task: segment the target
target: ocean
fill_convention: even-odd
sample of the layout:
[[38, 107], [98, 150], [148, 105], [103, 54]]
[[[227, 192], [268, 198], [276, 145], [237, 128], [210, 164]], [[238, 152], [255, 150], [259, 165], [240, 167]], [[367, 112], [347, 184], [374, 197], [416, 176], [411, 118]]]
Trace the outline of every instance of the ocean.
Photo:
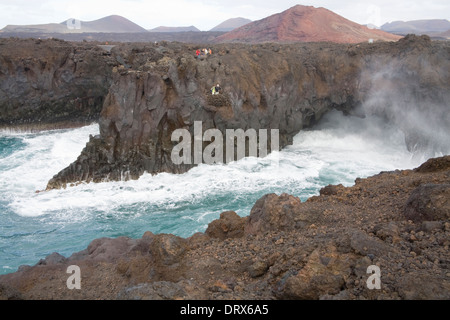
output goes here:
[[329, 113], [314, 129], [302, 131], [295, 136], [293, 144], [264, 158], [245, 158], [239, 161], [220, 165], [200, 165], [184, 174], [173, 174], [163, 173], [156, 175], [144, 174], [138, 180], [83, 184], [65, 189], [35, 193], [45, 188], [49, 179], [76, 159], [91, 135], [99, 134], [99, 126], [94, 123], [83, 128], [37, 132], [17, 132], [9, 130], [0, 131], [0, 274], [15, 272], [20, 265], [33, 265], [53, 252], [57, 252], [67, 257], [73, 253], [85, 249], [95, 238], [126, 236], [139, 239], [147, 230], [156, 233], [170, 233], [186, 238], [197, 232], [204, 232], [211, 221], [218, 218], [222, 211], [234, 210], [241, 216], [247, 216], [255, 202], [266, 193], [287, 193], [297, 196], [303, 201], [312, 196], [318, 195], [321, 188], [329, 184], [353, 185], [356, 178], [363, 178], [383, 171], [415, 168], [429, 157], [410, 153], [405, 146], [405, 137], [401, 131], [386, 124], [376, 117], [360, 118], [344, 116], [338, 111]]

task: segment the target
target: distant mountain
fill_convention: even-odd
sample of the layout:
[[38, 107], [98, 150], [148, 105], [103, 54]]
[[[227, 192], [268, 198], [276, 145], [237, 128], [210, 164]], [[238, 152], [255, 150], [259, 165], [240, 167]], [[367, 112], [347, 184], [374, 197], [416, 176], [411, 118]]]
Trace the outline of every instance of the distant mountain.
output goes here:
[[225, 32], [228, 32], [252, 22], [253, 21], [245, 18], [239, 17], [237, 18], [232, 18], [225, 21], [218, 25], [209, 31]]
[[252, 22], [216, 38], [217, 42], [248, 42], [252, 43], [273, 41], [274, 42], [314, 42], [325, 41], [341, 43], [351, 43], [366, 42], [370, 39], [374, 40], [395, 41], [401, 38], [400, 36], [391, 34], [377, 29], [370, 29], [346, 19], [325, 8], [317, 8], [310, 6], [305, 6], [297, 5], [281, 13], [270, 16], [261, 20]]
[[62, 24], [56, 23], [51, 23], [47, 24], [27, 25], [8, 25], [0, 30], [1, 33], [62, 33], [77, 32], [81, 32], [78, 30], [72, 30]]
[[156, 28], [148, 30], [150, 32], [200, 32], [200, 30], [194, 26], [182, 27], [171, 27], [161, 26]]
[[29, 33], [133, 33], [148, 32], [143, 28], [122, 16], [112, 15], [93, 21], [82, 21], [71, 18], [61, 23], [56, 23], [32, 25], [9, 25], [2, 29], [1, 32], [18, 33], [24, 32]]
[[450, 39], [450, 30], [445, 31], [447, 32], [439, 33], [438, 36], [444, 38], [448, 40]]
[[381, 29], [388, 32], [399, 34], [406, 34], [410, 33], [417, 34], [425, 34], [442, 33], [450, 30], [450, 21], [443, 19], [430, 19], [428, 20], [399, 21], [392, 22], [384, 24]]

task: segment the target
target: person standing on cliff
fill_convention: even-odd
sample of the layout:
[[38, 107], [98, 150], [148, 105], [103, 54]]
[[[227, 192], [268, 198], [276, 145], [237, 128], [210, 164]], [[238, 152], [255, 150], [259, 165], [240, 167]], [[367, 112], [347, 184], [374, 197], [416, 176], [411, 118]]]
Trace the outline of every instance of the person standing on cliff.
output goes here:
[[214, 95], [218, 95], [220, 92], [221, 88], [219, 84], [216, 84], [218, 85], [212, 87], [211, 90], [211, 94]]

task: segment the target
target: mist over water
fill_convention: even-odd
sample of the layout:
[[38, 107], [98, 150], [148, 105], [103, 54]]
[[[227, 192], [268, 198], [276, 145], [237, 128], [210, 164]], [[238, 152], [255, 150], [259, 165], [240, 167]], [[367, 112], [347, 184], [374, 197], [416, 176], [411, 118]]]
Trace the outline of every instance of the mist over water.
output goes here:
[[364, 118], [346, 117], [336, 111], [328, 114], [314, 129], [300, 132], [294, 139], [294, 143], [280, 152], [275, 152], [264, 158], [247, 158], [224, 165], [200, 165], [181, 175], [163, 173], [153, 176], [145, 174], [139, 180], [84, 184], [60, 190], [38, 193], [34, 191], [44, 189], [50, 178], [77, 158], [89, 138], [89, 134], [98, 134], [99, 129], [97, 124], [78, 129], [50, 131], [39, 133], [28, 133], [0, 132], [0, 262], [0, 273], [14, 272], [21, 264], [34, 265], [42, 258], [54, 251], [69, 257], [73, 252], [83, 250], [94, 238], [125, 236], [136, 238], [142, 236], [145, 231], [157, 233], [170, 233], [185, 237], [205, 230], [209, 222], [218, 218], [221, 212], [232, 209], [242, 216], [248, 215], [254, 203], [265, 194], [286, 192], [300, 197], [302, 201], [319, 193], [320, 188], [329, 184], [352, 185], [357, 177], [365, 177], [387, 170], [414, 168], [427, 159], [426, 155], [414, 154], [406, 149], [405, 136], [399, 128], [387, 125], [385, 121], [375, 115]]

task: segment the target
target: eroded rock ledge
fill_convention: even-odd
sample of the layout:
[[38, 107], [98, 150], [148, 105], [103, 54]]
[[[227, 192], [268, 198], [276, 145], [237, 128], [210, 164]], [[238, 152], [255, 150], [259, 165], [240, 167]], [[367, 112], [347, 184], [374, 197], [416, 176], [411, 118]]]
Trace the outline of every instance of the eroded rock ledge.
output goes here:
[[[61, 188], [81, 181], [96, 182], [107, 180], [134, 179], [146, 172], [154, 174], [161, 172], [182, 173], [190, 169], [192, 165], [176, 165], [171, 160], [171, 151], [176, 144], [170, 140], [174, 129], [185, 128], [194, 134], [194, 121], [202, 121], [204, 131], [215, 127], [223, 132], [227, 129], [279, 129], [281, 148], [292, 143], [293, 136], [304, 128], [314, 125], [324, 114], [333, 109], [349, 113], [382, 115], [405, 132], [407, 145], [412, 150], [431, 148], [435, 151], [442, 147], [442, 141], [434, 141], [435, 136], [427, 134], [439, 127], [443, 138], [448, 132], [449, 115], [448, 110], [450, 74], [450, 44], [443, 42], [433, 42], [427, 37], [409, 36], [395, 43], [344, 45], [326, 43], [272, 44], [251, 45], [235, 44], [218, 44], [213, 46], [213, 55], [196, 59], [194, 53], [197, 46], [173, 43], [149, 44], [123, 44], [113, 49], [112, 53], [118, 63], [112, 72], [112, 82], [99, 119], [100, 135], [91, 139], [77, 160], [57, 174], [48, 182], [47, 189]], [[223, 88], [223, 95], [216, 99], [210, 98], [209, 89], [217, 83]]]
[[[186, 239], [172, 235], [147, 232], [139, 240], [124, 237], [95, 239], [86, 249], [67, 258], [55, 253], [43, 259], [35, 266], [23, 266], [15, 273], [0, 276], [0, 298], [5, 299], [418, 299], [450, 299], [450, 156], [430, 160], [415, 170], [384, 172], [366, 179], [357, 179], [353, 187], [329, 186], [322, 189], [319, 196], [313, 197], [302, 203], [298, 198], [287, 194], [267, 194], [257, 201], [247, 217], [240, 217], [233, 211], [223, 212], [219, 219], [211, 222], [204, 233], [197, 233]], [[82, 273], [81, 290], [70, 290], [65, 286], [68, 276], [66, 272], [68, 265], [79, 265]], [[369, 276], [367, 269], [371, 264], [381, 268], [381, 289], [368, 290], [366, 282]]]
[[9, 38], [11, 39], [0, 39], [0, 127], [29, 130], [45, 130], [59, 128], [67, 128], [89, 124], [93, 121], [97, 121], [110, 85], [113, 66], [118, 64], [113, 56], [95, 43], [82, 42], [78, 43], [71, 43], [56, 39], [49, 40]]

